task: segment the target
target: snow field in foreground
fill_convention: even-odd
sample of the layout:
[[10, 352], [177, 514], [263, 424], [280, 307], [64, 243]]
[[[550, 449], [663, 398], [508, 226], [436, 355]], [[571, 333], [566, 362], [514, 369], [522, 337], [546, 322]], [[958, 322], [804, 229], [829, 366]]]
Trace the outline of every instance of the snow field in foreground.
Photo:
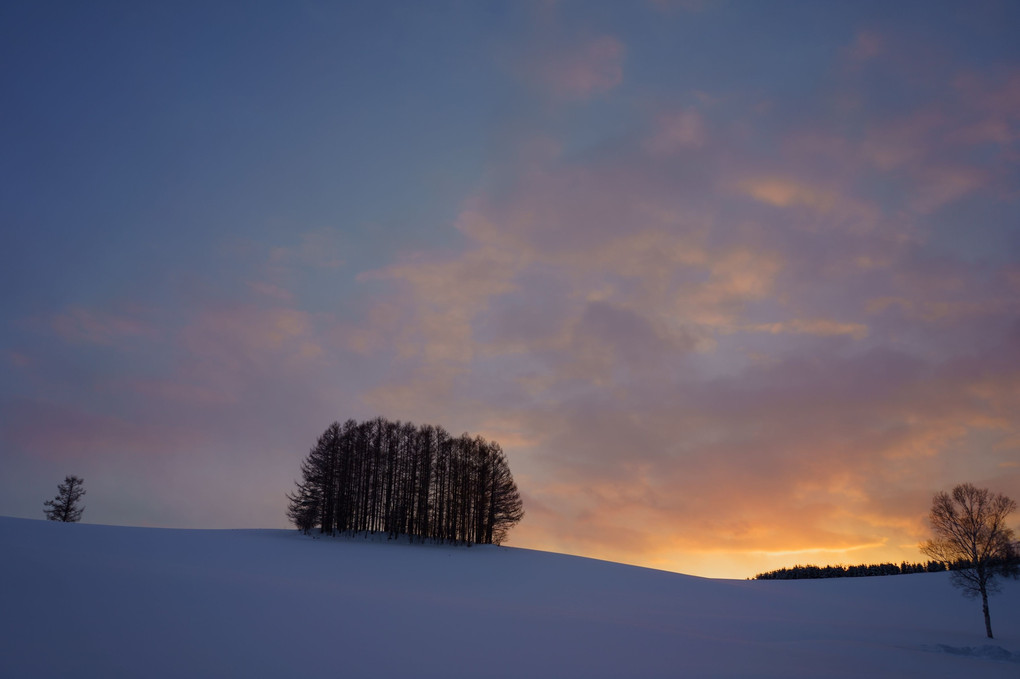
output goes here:
[[176, 530], [69, 524], [0, 517], [0, 676], [11, 679], [57, 677], [547, 677], [551, 678], [716, 677], [1020, 677], [1020, 582], [1010, 581], [990, 601], [995, 640], [985, 638], [979, 601], [962, 598], [945, 573], [810, 581], [712, 580], [551, 553], [489, 546], [457, 547], [310, 537], [281, 530]]

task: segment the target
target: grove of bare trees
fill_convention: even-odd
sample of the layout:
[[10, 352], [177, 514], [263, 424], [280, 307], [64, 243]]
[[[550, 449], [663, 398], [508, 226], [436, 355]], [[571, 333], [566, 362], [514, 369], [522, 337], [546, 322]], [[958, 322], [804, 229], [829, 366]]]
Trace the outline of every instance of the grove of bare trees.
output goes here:
[[288, 495], [288, 518], [305, 533], [316, 527], [323, 533], [385, 532], [392, 537], [406, 536], [450, 542], [500, 544], [524, 515], [522, 501], [500, 445], [465, 434], [455, 438], [439, 426], [395, 422], [380, 418], [359, 423], [353, 420], [329, 425], [301, 465], [301, 477], [294, 492]]

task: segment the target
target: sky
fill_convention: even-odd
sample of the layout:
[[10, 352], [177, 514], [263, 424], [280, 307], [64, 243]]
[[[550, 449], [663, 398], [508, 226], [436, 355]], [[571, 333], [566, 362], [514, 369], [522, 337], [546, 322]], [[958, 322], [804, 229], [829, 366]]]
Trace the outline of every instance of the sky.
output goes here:
[[86, 522], [171, 527], [286, 527], [285, 498], [311, 445], [332, 421], [380, 416], [482, 435], [503, 445], [527, 511], [508, 544], [716, 577], [741, 577], [793, 564], [919, 561], [932, 494], [966, 481], [1020, 499], [1020, 46], [1016, 2], [465, 1], [461, 2], [4, 2], [0, 15], [0, 514], [37, 518], [65, 474], [85, 477]]

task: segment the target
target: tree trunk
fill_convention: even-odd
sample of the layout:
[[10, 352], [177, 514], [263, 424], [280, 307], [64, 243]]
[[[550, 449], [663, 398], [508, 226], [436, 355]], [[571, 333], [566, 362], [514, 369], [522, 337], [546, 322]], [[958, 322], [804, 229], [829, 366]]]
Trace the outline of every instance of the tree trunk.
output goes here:
[[994, 638], [991, 626], [988, 602], [988, 597], [986, 587], [982, 584], [980, 589], [982, 598], [982, 602], [985, 625], [988, 639]]

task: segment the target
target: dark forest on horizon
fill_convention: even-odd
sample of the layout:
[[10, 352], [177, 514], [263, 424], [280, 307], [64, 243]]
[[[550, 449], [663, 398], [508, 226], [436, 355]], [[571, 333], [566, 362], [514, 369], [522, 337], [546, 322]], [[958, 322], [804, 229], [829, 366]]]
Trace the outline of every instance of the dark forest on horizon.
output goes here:
[[929, 560], [924, 563], [913, 563], [903, 562], [898, 565], [894, 563], [864, 564], [850, 566], [838, 565], [817, 566], [813, 565], [797, 565], [791, 568], [784, 568], [757, 574], [751, 580], [776, 580], [817, 579], [851, 577], [868, 577], [932, 572], [955, 571], [973, 567], [970, 561], [963, 560], [947, 562]]

